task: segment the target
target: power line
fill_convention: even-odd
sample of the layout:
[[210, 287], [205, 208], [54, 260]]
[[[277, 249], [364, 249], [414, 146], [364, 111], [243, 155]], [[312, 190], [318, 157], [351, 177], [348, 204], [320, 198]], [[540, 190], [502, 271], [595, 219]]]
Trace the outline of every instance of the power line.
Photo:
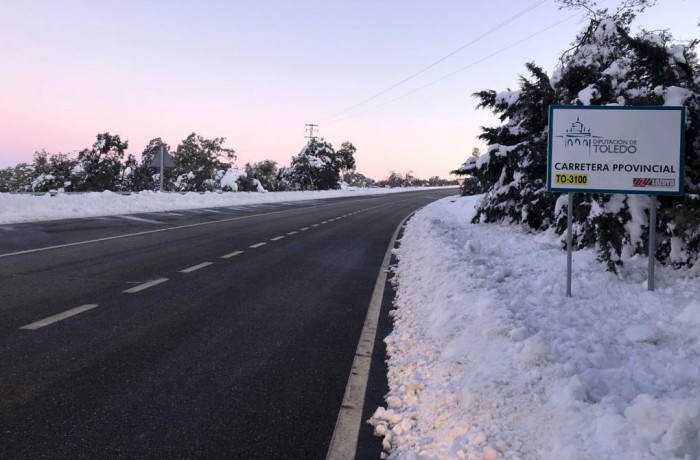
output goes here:
[[342, 118], [331, 121], [328, 123], [334, 123], [346, 120], [371, 111], [378, 109], [415, 93], [466, 70], [491, 58], [539, 35], [571, 19], [580, 15], [580, 13], [576, 13], [557, 22], [543, 29], [509, 45], [483, 58], [473, 62], [459, 69], [432, 81], [426, 84], [390, 100], [384, 102], [380, 104]]
[[354, 105], [340, 111], [321, 120], [325, 122], [352, 110], [373, 100], [381, 96], [421, 74], [477, 42], [519, 18], [541, 5], [547, 2], [547, 0], [539, 0], [528, 7], [512, 16], [496, 26], [490, 29], [448, 54], [437, 60], [406, 78], [391, 86]]

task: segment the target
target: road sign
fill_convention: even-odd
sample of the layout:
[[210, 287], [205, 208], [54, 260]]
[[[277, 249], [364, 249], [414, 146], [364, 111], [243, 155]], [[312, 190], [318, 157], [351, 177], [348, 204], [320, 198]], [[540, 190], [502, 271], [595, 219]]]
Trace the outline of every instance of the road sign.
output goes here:
[[630, 193], [664, 195], [682, 195], [684, 183], [684, 155], [685, 107], [636, 106], [550, 106], [547, 187], [549, 191], [564, 192]]
[[[149, 164], [149, 167], [158, 168], [163, 167], [165, 168], [174, 167], [172, 156], [167, 152], [163, 151], [165, 149], [160, 149], [160, 151], [156, 153], [153, 159]], [[161, 166], [161, 150], [163, 153], [163, 162]]]

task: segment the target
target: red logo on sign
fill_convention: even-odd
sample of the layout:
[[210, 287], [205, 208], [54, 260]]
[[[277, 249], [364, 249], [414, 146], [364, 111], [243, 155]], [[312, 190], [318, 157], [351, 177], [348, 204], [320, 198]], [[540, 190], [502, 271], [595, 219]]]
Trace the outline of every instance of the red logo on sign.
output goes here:
[[646, 187], [651, 185], [652, 183], [652, 178], [633, 178], [633, 186], [636, 187]]

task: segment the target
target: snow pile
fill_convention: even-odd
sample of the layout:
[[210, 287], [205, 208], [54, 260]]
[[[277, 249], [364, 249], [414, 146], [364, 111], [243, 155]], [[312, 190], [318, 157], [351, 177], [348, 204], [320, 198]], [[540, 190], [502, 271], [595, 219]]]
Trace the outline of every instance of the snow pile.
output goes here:
[[239, 178], [246, 178], [247, 176], [246, 172], [243, 170], [233, 168], [229, 168], [226, 172], [220, 182], [222, 188], [228, 187], [234, 192], [238, 192], [238, 182], [237, 182]]
[[[274, 193], [214, 192], [199, 193], [195, 192], [179, 193], [142, 192], [124, 195], [107, 192], [76, 194], [58, 193], [55, 197], [48, 194], [37, 196], [26, 194], [12, 194], [0, 193], [0, 224], [74, 218], [90, 217], [164, 211], [284, 202], [353, 196], [393, 193], [430, 189], [430, 187], [389, 189], [383, 188], [349, 188], [345, 190], [277, 192]], [[262, 186], [258, 181], [257, 191], [265, 192]]]
[[371, 420], [392, 458], [451, 459], [549, 459], [553, 460], [624, 459], [698, 459], [700, 418], [700, 283], [688, 273], [657, 266], [656, 292], [646, 291], [646, 260], [640, 256], [627, 260], [619, 276], [606, 272], [590, 249], [574, 253], [572, 298], [565, 297], [566, 255], [552, 233], [533, 236], [511, 225], [470, 223], [478, 197], [443, 199], [421, 210], [411, 219], [397, 251], [395, 329], [387, 339], [390, 390], [386, 408], [379, 408]]

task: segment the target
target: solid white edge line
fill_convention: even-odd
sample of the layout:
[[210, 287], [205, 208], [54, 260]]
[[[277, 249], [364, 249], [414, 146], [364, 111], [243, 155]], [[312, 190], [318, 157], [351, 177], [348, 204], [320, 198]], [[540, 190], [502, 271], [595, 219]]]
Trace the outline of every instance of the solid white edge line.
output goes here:
[[256, 249], [263, 246], [267, 244], [266, 242], [262, 242], [260, 243], [259, 243], [249, 246], [249, 248], [254, 249]]
[[234, 251], [234, 252], [221, 256], [221, 258], [227, 259], [241, 254], [245, 251]]
[[213, 262], [204, 262], [197, 265], [189, 267], [180, 271], [180, 273], [190, 273], [213, 264], [211, 263]]
[[86, 304], [63, 312], [46, 318], [29, 324], [24, 326], [20, 327], [20, 329], [31, 330], [35, 330], [62, 320], [67, 318], [89, 310], [94, 308], [98, 306], [98, 304]]
[[392, 252], [401, 228], [413, 213], [403, 219], [396, 229], [391, 239], [378, 274], [351, 370], [329, 448], [327, 453], [326, 460], [347, 460], [355, 458], [360, 427], [362, 422], [362, 415], [376, 333], [383, 296], [390, 266]]
[[141, 284], [126, 290], [122, 291], [124, 293], [135, 293], [146, 289], [161, 283], [168, 281], [168, 278], [162, 278]]

